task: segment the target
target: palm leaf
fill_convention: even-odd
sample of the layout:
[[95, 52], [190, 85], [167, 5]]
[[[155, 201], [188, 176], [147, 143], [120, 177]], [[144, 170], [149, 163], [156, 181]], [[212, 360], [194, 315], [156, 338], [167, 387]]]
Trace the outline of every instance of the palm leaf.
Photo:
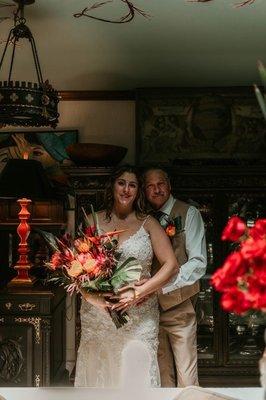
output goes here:
[[111, 279], [111, 284], [114, 290], [115, 291], [116, 291], [120, 288], [128, 284], [133, 283], [139, 280], [141, 275], [142, 269], [142, 267], [134, 257], [130, 257], [117, 268]]
[[84, 282], [82, 285], [82, 288], [86, 289], [89, 291], [103, 291], [103, 292], [112, 290], [112, 287], [109, 281], [106, 281], [106, 279], [101, 277], [100, 277], [93, 280]]

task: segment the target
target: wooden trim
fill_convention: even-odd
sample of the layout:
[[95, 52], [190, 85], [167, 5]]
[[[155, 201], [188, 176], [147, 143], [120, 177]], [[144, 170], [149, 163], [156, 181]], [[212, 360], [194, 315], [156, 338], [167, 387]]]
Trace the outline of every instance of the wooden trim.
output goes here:
[[61, 98], [62, 101], [72, 101], [99, 100], [106, 100], [110, 101], [115, 100], [121, 100], [126, 101], [131, 100], [135, 100], [136, 96], [135, 95], [135, 91], [122, 91], [124, 90], [118, 91], [78, 91], [72, 90], [74, 91], [59, 91]]
[[237, 96], [241, 95], [249, 97], [255, 95], [251, 86], [245, 87], [201, 87], [197, 88], [193, 87], [174, 87], [166, 88], [168, 87], [158, 88], [141, 88], [134, 90], [121, 90], [111, 91], [69, 90], [65, 90], [59, 91], [62, 101], [74, 101], [97, 100], [101, 101], [105, 100], [122, 100], [126, 101], [131, 100], [135, 101], [137, 97], [136, 93], [137, 91], [138, 95], [144, 92], [149, 94], [151, 97], [155, 96], [155, 97], [168, 94], [167, 95], [171, 97], [182, 96], [191, 94], [195, 95], [195, 91], [198, 90], [202, 94], [217, 94], [221, 93], [226, 96], [227, 94], [231, 96], [237, 95]]

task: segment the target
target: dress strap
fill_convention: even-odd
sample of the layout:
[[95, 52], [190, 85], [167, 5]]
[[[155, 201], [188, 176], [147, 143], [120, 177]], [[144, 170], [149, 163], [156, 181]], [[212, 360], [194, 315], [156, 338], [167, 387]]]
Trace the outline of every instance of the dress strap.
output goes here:
[[150, 216], [149, 214], [144, 220], [141, 226], [141, 227], [145, 227], [144, 226], [146, 222]]

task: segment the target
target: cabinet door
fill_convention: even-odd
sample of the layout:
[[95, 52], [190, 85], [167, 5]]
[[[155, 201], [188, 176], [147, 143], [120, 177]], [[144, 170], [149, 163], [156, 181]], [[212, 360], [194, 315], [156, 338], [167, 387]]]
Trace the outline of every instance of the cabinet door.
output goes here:
[[217, 322], [214, 311], [214, 296], [212, 288], [209, 283], [210, 278], [217, 262], [216, 255], [216, 240], [215, 242], [217, 224], [215, 224], [215, 211], [214, 207], [215, 203], [215, 198], [213, 194], [209, 193], [204, 194], [191, 192], [186, 193], [182, 192], [182, 199], [192, 205], [198, 208], [201, 213], [205, 226], [207, 255], [207, 268], [206, 273], [202, 278], [200, 282], [201, 287], [196, 305], [196, 310], [198, 326], [198, 332], [197, 336], [198, 346], [198, 362], [199, 366], [216, 365], [219, 361], [219, 352], [216, 344], [217, 340]]
[[[244, 317], [231, 313], [223, 316], [227, 322], [226, 326], [228, 327], [226, 334], [225, 349], [225, 363], [231, 365], [236, 365], [247, 366], [258, 365], [258, 361], [262, 354], [265, 346], [263, 338], [263, 333], [265, 329], [265, 318], [258, 314], [253, 313]], [[244, 219], [248, 227], [252, 227], [257, 219], [266, 217], [266, 194], [253, 192], [228, 195], [228, 216], [237, 215]], [[226, 250], [227, 253], [234, 250], [235, 244], [228, 244]]]
[[7, 317], [5, 318], [1, 318], [0, 331], [0, 386], [34, 386], [34, 375], [33, 370], [34, 358], [34, 327], [30, 324], [17, 324], [14, 317]]

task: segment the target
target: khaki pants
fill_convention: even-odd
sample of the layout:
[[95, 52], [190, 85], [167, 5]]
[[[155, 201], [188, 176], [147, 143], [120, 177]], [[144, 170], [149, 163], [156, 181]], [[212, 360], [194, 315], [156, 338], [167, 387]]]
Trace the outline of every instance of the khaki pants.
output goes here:
[[197, 297], [193, 296], [193, 298], [185, 300], [184, 302], [166, 311], [161, 310], [160, 323], [158, 359], [161, 377], [161, 387], [183, 387], [191, 385], [198, 385], [197, 360], [197, 325], [194, 305]]

